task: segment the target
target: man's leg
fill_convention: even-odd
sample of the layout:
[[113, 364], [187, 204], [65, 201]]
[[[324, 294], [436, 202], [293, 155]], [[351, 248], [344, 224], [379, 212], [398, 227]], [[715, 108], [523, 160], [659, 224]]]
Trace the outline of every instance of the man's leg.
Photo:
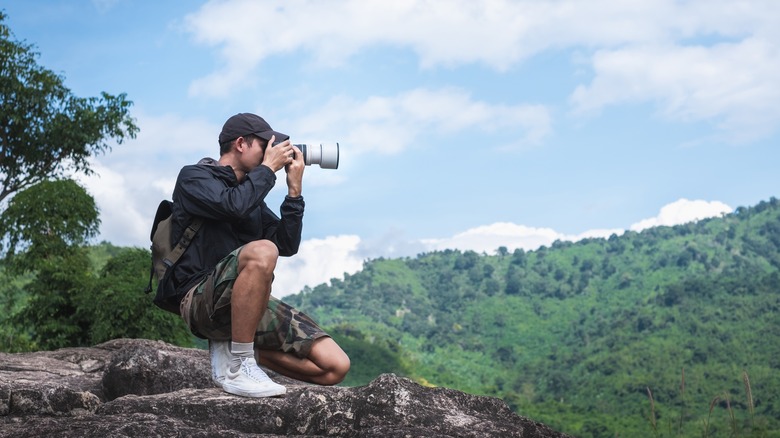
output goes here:
[[224, 390], [233, 394], [252, 397], [260, 397], [280, 395], [286, 393], [286, 388], [273, 382], [257, 365], [254, 355], [254, 337], [258, 324], [268, 305], [273, 274], [278, 256], [277, 246], [268, 240], [252, 241], [243, 246], [238, 256], [237, 275], [233, 283], [230, 299], [232, 344], [231, 349], [232, 357], [222, 384]]
[[314, 340], [310, 352], [307, 358], [299, 358], [293, 354], [275, 350], [256, 350], [256, 356], [259, 363], [274, 371], [297, 380], [324, 385], [334, 385], [339, 383], [343, 380], [350, 368], [350, 361], [347, 355], [331, 337], [322, 337]]
[[248, 343], [253, 343], [256, 329], [261, 318], [267, 307], [270, 295], [274, 271], [278, 257], [278, 249], [271, 241], [265, 240], [249, 242], [242, 249], [238, 258], [238, 275], [232, 287], [231, 308], [231, 329], [233, 342]]

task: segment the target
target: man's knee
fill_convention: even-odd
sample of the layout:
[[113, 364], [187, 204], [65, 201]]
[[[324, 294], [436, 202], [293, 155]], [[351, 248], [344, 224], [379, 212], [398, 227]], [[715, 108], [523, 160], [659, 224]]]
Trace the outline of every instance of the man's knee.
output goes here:
[[350, 369], [351, 363], [349, 357], [344, 353], [335, 360], [330, 369], [330, 374], [329, 372], [330, 381], [326, 384], [334, 385], [342, 382], [346, 376]]
[[259, 269], [265, 273], [270, 274], [274, 272], [279, 255], [278, 249], [274, 243], [268, 240], [258, 240], [250, 242], [243, 246], [239, 255], [239, 270], [248, 269]]
[[348, 356], [332, 338], [327, 337], [318, 339], [313, 346], [312, 359], [322, 368], [325, 373], [321, 376], [319, 383], [325, 385], [334, 385], [343, 381], [350, 369], [351, 363]]

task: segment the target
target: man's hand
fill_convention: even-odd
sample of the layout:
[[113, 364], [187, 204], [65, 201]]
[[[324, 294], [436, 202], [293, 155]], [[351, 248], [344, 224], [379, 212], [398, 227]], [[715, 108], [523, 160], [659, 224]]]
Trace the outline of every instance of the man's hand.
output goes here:
[[289, 163], [284, 167], [287, 175], [286, 180], [288, 188], [288, 196], [293, 197], [301, 196], [302, 186], [302, 178], [305, 167], [304, 157], [302, 151], [294, 145], [291, 145], [292, 149], [294, 152], [294, 159], [291, 159]]
[[262, 164], [267, 166], [275, 173], [293, 161], [291, 157], [294, 151], [289, 139], [275, 146], [273, 144], [275, 140], [275, 136], [272, 136], [265, 149]]

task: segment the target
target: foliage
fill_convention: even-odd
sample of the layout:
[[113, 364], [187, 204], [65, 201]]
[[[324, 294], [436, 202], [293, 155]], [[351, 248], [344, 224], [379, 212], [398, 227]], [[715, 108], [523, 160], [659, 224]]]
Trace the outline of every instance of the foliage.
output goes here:
[[[674, 227], [663, 227], [574, 243], [558, 242], [531, 252], [499, 250], [495, 256], [450, 250], [423, 254], [415, 258], [367, 260], [362, 271], [284, 299], [322, 323], [351, 357], [353, 369], [345, 385], [361, 385], [386, 372], [409, 376], [422, 383], [455, 388], [471, 393], [501, 397], [517, 412], [575, 436], [780, 436], [780, 360], [780, 202], [774, 198], [750, 208], [740, 207], [733, 214]], [[37, 325], [12, 325], [0, 317], [0, 345], [4, 349], [44, 348], [48, 340], [89, 343], [120, 336], [149, 337], [187, 344], [177, 333], [177, 317], [159, 313], [140, 291], [147, 278], [149, 255], [147, 250], [119, 249], [106, 243], [89, 251], [101, 267], [98, 279], [80, 246], [43, 261], [33, 279], [29, 273], [6, 277], [0, 293], [13, 313], [24, 314], [36, 298], [47, 292], [40, 285], [60, 292], [45, 296], [49, 301], [69, 297], [48, 310], [61, 327], [42, 325], [49, 335], [41, 337]], [[50, 312], [70, 304], [77, 318], [67, 319], [67, 312]], [[47, 264], [74, 266], [57, 271]]]
[[157, 309], [151, 302], [151, 298], [142, 292], [148, 274], [150, 255], [147, 250], [129, 249], [118, 250], [110, 245], [103, 245], [100, 253], [117, 255], [105, 262], [98, 277], [89, 251], [83, 245], [87, 238], [95, 234], [99, 223], [94, 199], [81, 187], [71, 180], [44, 181], [22, 191], [12, 198], [0, 222], [0, 229], [6, 234], [9, 248], [4, 268], [12, 273], [30, 275], [29, 281], [23, 284], [21, 293], [18, 280], [15, 288], [4, 286], [4, 300], [11, 305], [11, 313], [0, 321], [0, 346], [7, 351], [14, 351], [91, 345], [118, 337], [139, 337], [164, 340], [181, 345], [192, 345], [192, 336], [176, 316]]
[[178, 316], [160, 309], [152, 304], [150, 295], [142, 292], [147, 282], [151, 255], [148, 250], [135, 248], [125, 248], [108, 260], [102, 270], [100, 276], [88, 292], [80, 297], [81, 302], [78, 311], [82, 319], [89, 321], [89, 344], [95, 344], [118, 338], [139, 338], [161, 340], [183, 346], [192, 346], [192, 335]]
[[[65, 347], [88, 346], [118, 338], [139, 338], [160, 340], [189, 348], [197, 343], [179, 317], [154, 306], [149, 295], [143, 292], [148, 278], [150, 255], [149, 250], [134, 248], [120, 248], [104, 243], [94, 247], [70, 247], [64, 252], [40, 262], [34, 274], [11, 276], [4, 269], [0, 269], [4, 281], [0, 293], [0, 304], [5, 304], [9, 312], [0, 316], [0, 351], [13, 352], [55, 349]], [[96, 270], [93, 260], [97, 260], [101, 268]], [[97, 257], [105, 254], [113, 254], [107, 259]]]
[[110, 148], [108, 140], [112, 139], [121, 144], [125, 139], [134, 138], [138, 130], [134, 120], [129, 116], [129, 108], [132, 104], [124, 94], [114, 96], [104, 92], [100, 97], [81, 98], [74, 96], [65, 85], [62, 77], [39, 65], [32, 46], [15, 40], [11, 31], [4, 23], [6, 15], [0, 11], [0, 181], [0, 202], [17, 192], [47, 179], [60, 178], [72, 171], [90, 173], [91, 169], [88, 158]]
[[[86, 324], [77, 316], [78, 296], [90, 283], [89, 260], [84, 249], [78, 245], [97, 232], [99, 222], [94, 200], [82, 187], [70, 180], [42, 181], [24, 190], [12, 199], [9, 206], [0, 219], [0, 231], [7, 236], [9, 249], [6, 258], [6, 266], [13, 272], [29, 272], [35, 274], [35, 280], [26, 286], [28, 297], [23, 306], [11, 318], [11, 322], [25, 334], [20, 339], [30, 338], [30, 344], [46, 349], [50, 349], [73, 345], [84, 345], [86, 338], [84, 331]], [[14, 341], [14, 348], [20, 347]]]
[[[0, 235], [6, 236], [7, 258], [14, 261], [13, 266], [22, 270], [34, 270], [39, 260], [44, 259], [51, 253], [55, 253], [67, 247], [80, 245], [97, 233], [100, 224], [96, 203], [86, 190], [72, 180], [47, 180], [25, 189], [12, 198], [7, 209], [0, 216]], [[14, 258], [16, 253], [22, 253], [20, 257]]]
[[78, 247], [63, 247], [36, 262], [36, 279], [28, 285], [26, 290], [29, 295], [29, 300], [14, 318], [14, 322], [25, 330], [38, 347], [47, 350], [71, 346], [81, 346], [88, 345], [88, 328], [89, 322], [82, 319], [78, 312], [79, 296], [90, 285], [89, 262], [85, 249]]
[[107, 262], [127, 249], [127, 248], [116, 246], [106, 241], [101, 241], [99, 244], [90, 246], [89, 251], [90, 260], [93, 267], [93, 272], [98, 276]]
[[399, 375], [409, 374], [409, 369], [400, 353], [401, 349], [399, 345], [391, 341], [383, 340], [378, 341], [372, 336], [367, 336], [363, 333], [348, 325], [342, 325], [331, 329], [329, 333], [350, 358], [352, 364], [350, 371], [341, 385], [346, 386], [358, 386], [367, 384], [382, 373], [393, 373]]
[[[501, 397], [520, 413], [577, 436], [653, 436], [646, 409], [648, 388], [652, 391], [659, 436], [700, 436], [709, 417], [710, 436], [725, 434], [768, 436], [780, 428], [780, 331], [780, 202], [775, 198], [751, 208], [739, 207], [733, 214], [673, 227], [659, 227], [602, 239], [589, 239], [575, 243], [561, 242], [530, 252], [499, 250], [495, 256], [448, 250], [419, 255], [415, 258], [367, 261], [362, 271], [286, 298], [325, 325], [348, 325], [378, 345], [397, 345], [409, 377], [474, 393]], [[745, 401], [741, 374], [749, 372], [754, 403]], [[679, 393], [680, 373], [684, 369], [687, 382], [684, 397]], [[727, 393], [730, 405], [720, 402], [709, 408], [714, 396], [724, 400]], [[390, 371], [380, 363], [377, 373]]]
[[10, 275], [3, 265], [2, 261], [0, 261], [0, 308], [5, 309], [0, 314], [0, 351], [11, 352], [33, 351], [38, 349], [37, 345], [33, 342], [29, 334], [22, 328], [13, 323], [14, 317], [26, 304], [28, 295], [25, 289], [32, 279], [32, 274], [20, 275]]
[[134, 138], [138, 129], [129, 113], [131, 102], [122, 94], [116, 97], [103, 92], [100, 97], [82, 98], [75, 96], [64, 84], [64, 78], [37, 64], [38, 55], [31, 45], [16, 40], [5, 22], [6, 15], [0, 11], [0, 203], [8, 208], [0, 212], [0, 253], [4, 253], [3, 275], [29, 276], [23, 286], [12, 280], [2, 288], [2, 300], [11, 306], [0, 319], [0, 347], [7, 351], [79, 345], [89, 342], [90, 319], [81, 312], [81, 300], [96, 278], [83, 244], [97, 233], [99, 224], [97, 208], [93, 198], [74, 181], [61, 178], [74, 172], [92, 173], [89, 158], [110, 149], [110, 140], [120, 144], [126, 139]]

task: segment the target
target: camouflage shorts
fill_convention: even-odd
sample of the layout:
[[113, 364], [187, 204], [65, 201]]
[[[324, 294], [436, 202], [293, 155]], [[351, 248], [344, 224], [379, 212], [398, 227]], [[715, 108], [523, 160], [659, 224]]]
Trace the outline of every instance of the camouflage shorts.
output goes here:
[[[231, 304], [232, 288], [238, 273], [238, 256], [242, 248], [238, 248], [220, 261], [209, 275], [191, 289], [182, 303], [182, 314], [192, 333], [201, 338], [220, 340], [229, 340], [231, 336]], [[328, 335], [308, 316], [271, 295], [267, 308], [258, 325], [254, 341], [256, 348], [264, 350], [279, 350], [290, 353], [302, 358], [308, 356], [314, 340]]]

